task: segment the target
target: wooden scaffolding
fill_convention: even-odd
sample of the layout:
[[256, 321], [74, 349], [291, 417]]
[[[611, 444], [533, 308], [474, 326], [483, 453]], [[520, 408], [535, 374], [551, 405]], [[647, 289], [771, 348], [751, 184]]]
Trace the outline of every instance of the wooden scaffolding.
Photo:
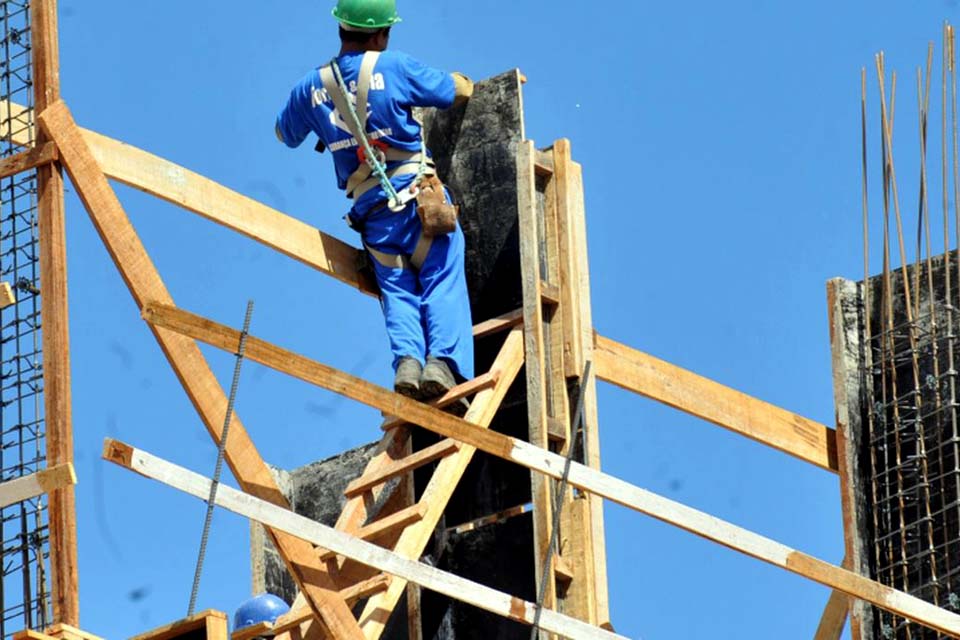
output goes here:
[[[442, 131], [445, 117], [459, 117], [457, 144], [433, 150], [460, 160], [439, 163], [444, 179], [475, 182], [478, 201], [496, 191], [515, 206], [522, 295], [518, 309], [478, 322], [475, 335], [499, 341], [490, 369], [431, 405], [419, 403], [250, 335], [246, 341], [246, 358], [379, 409], [389, 416], [375, 457], [348, 490], [348, 500], [335, 529], [294, 515], [241, 420], [234, 415], [224, 453], [240, 490], [222, 487], [216, 503], [263, 523], [302, 595], [292, 613], [256, 633], [287, 637], [378, 638], [404, 592], [415, 615], [419, 585], [526, 625], [538, 624], [543, 633], [578, 638], [620, 638], [609, 622], [602, 503], [605, 498], [835, 589], [816, 637], [838, 638], [849, 597], [864, 601], [960, 639], [960, 616], [610, 476], [600, 470], [596, 378], [666, 404], [801, 459], [831, 473], [839, 473], [836, 431], [596, 334], [592, 326], [581, 171], [564, 139], [541, 151], [523, 135], [520, 74], [515, 72], [481, 83], [465, 114], [438, 117], [430, 126]], [[214, 442], [218, 441], [228, 398], [197, 345], [201, 342], [234, 352], [241, 332], [178, 308], [110, 185], [110, 180], [131, 186], [242, 234], [374, 297], [376, 285], [362, 266], [361, 251], [305, 223], [152, 154], [78, 126], [57, 92], [56, 0], [32, 0], [36, 78], [35, 106], [0, 104], [3, 117], [26, 124], [13, 139], [24, 151], [0, 162], [0, 177], [37, 169], [40, 189], [45, 369], [50, 466], [72, 462], [62, 168], [66, 170], [115, 265]], [[419, 563], [420, 554], [472, 457], [478, 451], [529, 469], [534, 508], [534, 567], [538, 581], [547, 559], [543, 607]], [[52, 557], [56, 618], [66, 625], [45, 631], [51, 637], [83, 637], [73, 627], [79, 620], [75, 525], [70, 473], [31, 490], [51, 491]], [[107, 441], [104, 459], [206, 499], [210, 481], [121, 442]], [[525, 439], [488, 429], [521, 369], [524, 374], [528, 429]], [[435, 462], [427, 490], [417, 497], [409, 486], [378, 502], [386, 482]], [[482, 182], [476, 169], [490, 153], [509, 154], [512, 180]], [[485, 100], [514, 118], [512, 124], [480, 122], [470, 129], [469, 109], [483, 109]], [[412, 448], [412, 424], [443, 438], [424, 449]], [[468, 396], [474, 400], [463, 420], [442, 411], [443, 405]], [[561, 504], [560, 530], [566, 543], [550, 549], [556, 505]], [[583, 442], [577, 445], [575, 409], [583, 388]], [[212, 638], [225, 635], [218, 615], [203, 616]], [[166, 638], [192, 621], [158, 631]]]

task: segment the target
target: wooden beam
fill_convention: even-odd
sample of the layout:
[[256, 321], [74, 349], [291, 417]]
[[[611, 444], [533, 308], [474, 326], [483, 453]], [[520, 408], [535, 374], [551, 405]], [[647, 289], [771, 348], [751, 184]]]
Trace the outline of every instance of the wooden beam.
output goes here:
[[0, 309], [16, 304], [17, 300], [10, 282], [0, 282]]
[[[211, 640], [222, 640], [227, 637], [225, 633], [228, 623], [226, 614], [222, 612], [213, 610], [206, 610], [192, 616], [161, 626], [147, 632], [133, 636], [128, 640], [175, 640], [188, 637], [195, 638], [199, 636]], [[225, 634], [212, 637], [206, 634], [212, 620], [214, 628], [223, 628]], [[200, 632], [204, 632], [204, 636], [200, 636]]]
[[[60, 169], [50, 163], [37, 166], [37, 193], [41, 299], [44, 402], [47, 464], [51, 466], [72, 462], [74, 457], [70, 371], [70, 357], [64, 186]], [[79, 625], [79, 591], [75, 493], [71, 484], [50, 495], [48, 509], [49, 517], [53, 610], [55, 620], [72, 625]], [[60, 100], [57, 0], [32, 0], [30, 7], [35, 114]], [[35, 142], [42, 150], [49, 141], [49, 132], [39, 131]]]
[[474, 326], [473, 330], [473, 334], [475, 338], [483, 337], [511, 329], [523, 322], [523, 309], [518, 309], [480, 323]]
[[[535, 162], [536, 150], [533, 141], [523, 141], [517, 153], [518, 228], [523, 307], [527, 417], [530, 443], [542, 449], [549, 448], [549, 400], [550, 392], [547, 365], [547, 350], [549, 346], [544, 335], [545, 324], [541, 246], [547, 243], [547, 238], [541, 238], [543, 222], [538, 224], [537, 196]], [[549, 480], [539, 474], [530, 474], [533, 509], [533, 534], [534, 568], [537, 593], [543, 593], [542, 601], [545, 608], [557, 609], [557, 597], [552, 565], [549, 565], [547, 579], [542, 586], [544, 567], [551, 535], [553, 507], [553, 497]]]
[[[298, 628], [312, 620], [313, 616], [306, 607], [297, 610], [293, 610], [279, 617], [274, 623], [264, 622], [237, 630], [231, 635], [231, 640], [248, 640], [259, 637], [275, 637]], [[381, 573], [345, 589], [340, 592], [345, 601], [352, 604], [361, 599], [369, 597], [386, 589], [392, 580], [392, 576]]]
[[[427, 402], [432, 406], [439, 408], [444, 408], [466, 397], [474, 394], [482, 390], [494, 387], [499, 376], [499, 371], [492, 370], [473, 379], [456, 386], [451, 389], [441, 397]], [[400, 419], [394, 418], [390, 418], [384, 422], [381, 428], [385, 431], [393, 429], [406, 423]]]
[[[846, 567], [857, 574], [870, 576], [873, 553], [870, 543], [860, 533], [872, 530], [869, 484], [866, 488], [860, 479], [868, 476], [862, 467], [870, 461], [863, 461], [864, 439], [869, 439], [870, 425], [864, 424], [861, 398], [869, 397], [864, 385], [869, 384], [861, 372], [871, 370], [872, 354], [868, 350], [861, 350], [861, 332], [863, 328], [862, 286], [852, 281], [837, 278], [827, 282], [827, 302], [833, 381], [839, 480]], [[851, 636], [854, 640], [862, 640], [873, 635], [875, 611], [860, 601], [845, 602], [843, 614], [849, 613]], [[840, 604], [836, 596], [829, 600], [834, 606], [834, 621], [839, 613], [835, 610]]]
[[[370, 542], [382, 537], [387, 534], [406, 527], [423, 519], [426, 509], [425, 505], [415, 504], [404, 509], [366, 525], [353, 534], [360, 539]], [[320, 550], [321, 560], [326, 561], [331, 560], [336, 554], [327, 550]]]
[[75, 485], [77, 480], [72, 463], [64, 463], [54, 467], [8, 481], [0, 484], [0, 508], [8, 506], [46, 493], [48, 494], [64, 487]]
[[55, 162], [59, 157], [58, 151], [55, 144], [48, 142], [0, 160], [0, 178], [4, 178]]
[[[396, 553], [413, 560], [419, 559], [430, 542], [452, 496], [476, 451], [476, 447], [464, 446], [458, 452], [443, 459], [438, 463], [418, 501], [428, 507], [423, 519], [414, 525], [406, 528], [395, 542], [390, 545]], [[488, 428], [523, 364], [523, 347], [522, 328], [514, 327], [506, 337], [490, 369], [500, 372], [496, 385], [477, 394], [464, 419], [482, 428]], [[368, 640], [377, 638], [405, 591], [406, 581], [397, 579], [392, 583], [387, 591], [372, 598], [366, 605], [361, 617], [361, 625]], [[409, 428], [403, 427], [386, 432], [363, 474], [371, 474], [391, 464], [398, 458], [410, 455]], [[335, 526], [338, 531], [355, 532], [369, 517], [367, 501], [355, 497], [347, 502]], [[358, 568], [371, 570], [351, 561], [340, 562], [337, 573], [342, 577], [357, 581]], [[405, 479], [400, 489], [389, 500], [399, 497], [404, 505], [410, 505], [409, 482]], [[371, 493], [375, 502], [382, 500], [376, 487]], [[302, 606], [302, 601], [299, 597], [293, 606], [295, 611]]]
[[[236, 231], [366, 293], [375, 297], [380, 294], [372, 274], [360, 270], [362, 254], [360, 250], [301, 221], [254, 200], [190, 170], [133, 146], [86, 129], [79, 129], [103, 172], [110, 178], [198, 214], [211, 221]], [[0, 101], [0, 115], [8, 114], [18, 120], [27, 111], [21, 104]], [[12, 137], [12, 143], [29, 145], [31, 130], [25, 126], [22, 132]]]
[[70, 625], [62, 623], [58, 623], [46, 629], [46, 633], [60, 640], [103, 640], [103, 638]]
[[835, 590], [832, 591], [824, 610], [813, 640], [840, 640], [846, 622], [849, 603], [849, 596], [840, 592]]
[[826, 426], [747, 395], [671, 364], [598, 335], [596, 341], [597, 377], [625, 389], [653, 399], [777, 449], [829, 471], [838, 472], [835, 430]]
[[[332, 550], [339, 554], [449, 597], [524, 624], [532, 624], [536, 609], [535, 605], [389, 551], [222, 484], [215, 499], [218, 506], [263, 523], [267, 526]], [[211, 481], [200, 475], [122, 443], [107, 439], [104, 449], [104, 459], [201, 499], [207, 499]], [[539, 623], [543, 629], [574, 639], [625, 640], [624, 637], [549, 610], [543, 610]], [[151, 638], [148, 640], [166, 640], [166, 638]]]
[[[617, 478], [578, 463], [571, 463], [569, 469], [570, 484], [745, 554], [869, 602], [946, 634], [960, 639], [960, 616], [783, 545], [765, 537], [630, 484]], [[256, 338], [248, 336], [245, 355], [251, 360], [400, 417], [445, 437], [451, 438], [557, 479], [563, 478], [565, 458], [520, 440], [481, 428], [471, 423]], [[144, 310], [144, 316], [151, 323], [189, 336], [231, 352], [240, 337], [238, 331], [179, 309], [149, 304]]]
[[[599, 422], [595, 375], [586, 381], [581, 380], [586, 362], [594, 360], [593, 328], [583, 179], [581, 166], [573, 161], [570, 140], [560, 139], [553, 144], [556, 191], [562, 297], [570, 300], [562, 302], [565, 375], [570, 382], [576, 382], [584, 388], [584, 461], [590, 468], [601, 469]], [[602, 625], [610, 622], [603, 509], [603, 500], [597, 496], [588, 494], [585, 500], [575, 500], [567, 508], [561, 524], [569, 543], [575, 572], [579, 577], [567, 590], [566, 605], [576, 612], [592, 612], [590, 620]]]
[[[58, 102], [45, 110], [38, 118], [39, 125], [58, 145], [64, 165], [95, 226], [135, 300], [140, 307], [145, 300], [158, 300], [172, 305], [172, 299], [106, 178], [99, 168], [65, 104]], [[307, 595], [313, 611], [337, 638], [362, 638], [355, 619], [309, 544], [284, 534], [272, 533], [273, 541], [298, 585]], [[227, 400], [222, 388], [194, 341], [164, 329], [153, 329], [154, 334], [214, 441], [219, 441]], [[274, 503], [286, 505], [286, 499], [277, 487], [270, 471], [259, 455], [239, 419], [234, 416], [225, 450], [226, 461], [243, 489]]]

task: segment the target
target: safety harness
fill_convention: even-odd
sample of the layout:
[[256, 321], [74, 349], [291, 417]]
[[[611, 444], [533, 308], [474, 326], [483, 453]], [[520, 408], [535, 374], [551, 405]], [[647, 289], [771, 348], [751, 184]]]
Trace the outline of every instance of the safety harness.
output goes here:
[[[388, 206], [392, 211], [400, 211], [417, 196], [417, 183], [421, 177], [436, 173], [433, 161], [427, 156], [425, 142], [421, 139], [421, 149], [413, 152], [390, 147], [379, 140], [371, 141], [367, 131], [369, 89], [375, 67], [381, 52], [366, 52], [363, 57], [357, 82], [356, 105], [351, 104], [349, 93], [336, 60], [321, 68], [320, 72], [323, 85], [338, 111], [345, 116], [345, 123], [358, 144], [359, 167], [348, 179], [346, 188], [347, 196], [356, 200], [378, 184], [382, 186], [389, 199]], [[389, 180], [394, 177], [412, 174], [416, 176], [410, 186], [398, 192]], [[387, 163], [400, 163], [388, 171]]]
[[[387, 208], [395, 212], [402, 211], [417, 195], [419, 182], [422, 177], [436, 174], [434, 163], [427, 155], [425, 143], [421, 135], [421, 150], [414, 152], [393, 148], [378, 140], [371, 141], [366, 131], [367, 126], [370, 83], [381, 52], [366, 52], [362, 59], [358, 77], [355, 107], [351, 102], [349, 92], [336, 59], [320, 69], [321, 80], [326, 91], [331, 97], [337, 110], [345, 116], [344, 121], [357, 143], [360, 166], [347, 180], [346, 194], [355, 201], [379, 184], [388, 196]], [[364, 246], [372, 257], [384, 267], [399, 269], [420, 269], [432, 244], [432, 238], [421, 234], [412, 256], [388, 254], [372, 248], [364, 242]], [[398, 192], [390, 181], [394, 177], [412, 174], [416, 176], [408, 187]], [[386, 169], [388, 163], [400, 163], [391, 169]]]

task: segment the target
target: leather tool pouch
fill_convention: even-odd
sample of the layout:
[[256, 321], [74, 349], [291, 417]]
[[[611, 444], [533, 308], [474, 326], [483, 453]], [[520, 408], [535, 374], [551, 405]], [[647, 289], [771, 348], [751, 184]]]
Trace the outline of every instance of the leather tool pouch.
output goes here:
[[421, 220], [424, 236], [432, 237], [453, 232], [456, 228], [459, 207], [447, 202], [444, 190], [443, 184], [436, 175], [428, 175], [421, 179], [419, 185], [419, 191], [416, 197], [417, 212]]

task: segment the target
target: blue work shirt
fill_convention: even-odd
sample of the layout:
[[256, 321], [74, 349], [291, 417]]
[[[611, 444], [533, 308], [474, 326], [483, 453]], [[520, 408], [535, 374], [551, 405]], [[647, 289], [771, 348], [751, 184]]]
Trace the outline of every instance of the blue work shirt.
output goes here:
[[[408, 55], [400, 52], [384, 51], [374, 69], [369, 91], [367, 133], [370, 140], [380, 140], [394, 148], [414, 152], [421, 150], [421, 128], [412, 115], [411, 108], [417, 106], [445, 109], [452, 106], [455, 96], [455, 85], [451, 75], [425, 65]], [[351, 115], [340, 114], [324, 88], [318, 68], [307, 74], [294, 88], [276, 123], [277, 136], [289, 147], [298, 147], [312, 130], [333, 156], [338, 187], [345, 191], [348, 178], [361, 165], [357, 153], [358, 145], [345, 122]], [[355, 105], [357, 81], [364, 52], [347, 52], [336, 59], [350, 94], [349, 100]], [[378, 186], [364, 193], [354, 205], [354, 213], [361, 218], [371, 207], [388, 198], [382, 187]], [[409, 185], [415, 174], [392, 177], [391, 182], [398, 191]], [[397, 164], [390, 163], [388, 170]]]

